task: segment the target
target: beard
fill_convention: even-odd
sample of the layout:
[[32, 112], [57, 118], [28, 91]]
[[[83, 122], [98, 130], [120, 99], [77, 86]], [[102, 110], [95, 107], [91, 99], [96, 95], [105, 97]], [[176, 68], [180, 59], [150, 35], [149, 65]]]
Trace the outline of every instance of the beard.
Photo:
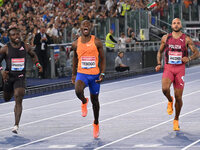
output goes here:
[[175, 32], [180, 32], [182, 28], [180, 28], [176, 30], [175, 29], [171, 29]]
[[11, 41], [14, 45], [18, 45], [21, 41], [21, 39], [18, 40], [20, 41], [15, 41], [15, 39], [11, 39]]

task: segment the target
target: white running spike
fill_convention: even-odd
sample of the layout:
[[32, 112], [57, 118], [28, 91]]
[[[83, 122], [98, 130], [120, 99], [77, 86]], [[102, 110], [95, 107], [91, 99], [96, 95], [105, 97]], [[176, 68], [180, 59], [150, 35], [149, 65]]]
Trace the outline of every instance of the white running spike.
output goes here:
[[13, 133], [18, 134], [18, 129], [20, 128], [16, 125], [15, 125], [12, 130]]

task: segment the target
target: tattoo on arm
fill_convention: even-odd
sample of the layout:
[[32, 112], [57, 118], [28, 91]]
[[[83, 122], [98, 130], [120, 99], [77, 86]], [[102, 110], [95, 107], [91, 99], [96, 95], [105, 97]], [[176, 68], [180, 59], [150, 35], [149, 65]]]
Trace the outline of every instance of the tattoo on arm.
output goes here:
[[189, 45], [189, 46], [192, 51], [196, 51], [197, 49], [194, 43], [194, 42], [191, 41]]
[[161, 42], [160, 49], [158, 50], [157, 57], [157, 63], [160, 64], [161, 64], [162, 56], [163, 51], [164, 53], [165, 43], [165, 36], [163, 36]]
[[193, 53], [190, 57], [190, 59], [194, 59], [198, 58], [199, 54], [199, 52], [191, 38], [188, 37], [188, 45], [190, 49]]

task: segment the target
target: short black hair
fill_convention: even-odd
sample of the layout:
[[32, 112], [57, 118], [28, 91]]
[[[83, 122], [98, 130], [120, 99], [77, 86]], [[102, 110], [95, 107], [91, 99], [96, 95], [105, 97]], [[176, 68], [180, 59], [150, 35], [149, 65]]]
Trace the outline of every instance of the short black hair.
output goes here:
[[118, 54], [119, 56], [121, 53], [125, 54], [124, 53], [123, 51], [119, 51]]
[[20, 31], [18, 30], [20, 29], [15, 26], [11, 27], [8, 29], [8, 34], [10, 37], [10, 32], [11, 30], [15, 30]]
[[11, 27], [8, 29], [8, 33], [12, 30], [20, 30], [16, 27]]
[[89, 16], [84, 16], [82, 22], [86, 20], [90, 22], [91, 23], [93, 23], [93, 20], [88, 17]]
[[90, 18], [88, 16], [84, 16], [83, 19], [83, 21], [86, 20], [90, 21]]

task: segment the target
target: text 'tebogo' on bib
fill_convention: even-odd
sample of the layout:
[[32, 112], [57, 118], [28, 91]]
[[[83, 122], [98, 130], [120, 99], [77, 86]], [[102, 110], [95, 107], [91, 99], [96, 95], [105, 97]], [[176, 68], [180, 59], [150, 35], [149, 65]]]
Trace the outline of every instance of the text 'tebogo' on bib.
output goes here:
[[97, 67], [96, 66], [96, 60], [94, 56], [85, 56], [81, 57], [81, 68], [88, 69]]
[[182, 64], [182, 52], [170, 51], [169, 50], [169, 54], [167, 55], [169, 55], [168, 64]]
[[22, 71], [24, 69], [25, 59], [23, 58], [12, 58], [11, 61], [11, 70], [14, 71]]

